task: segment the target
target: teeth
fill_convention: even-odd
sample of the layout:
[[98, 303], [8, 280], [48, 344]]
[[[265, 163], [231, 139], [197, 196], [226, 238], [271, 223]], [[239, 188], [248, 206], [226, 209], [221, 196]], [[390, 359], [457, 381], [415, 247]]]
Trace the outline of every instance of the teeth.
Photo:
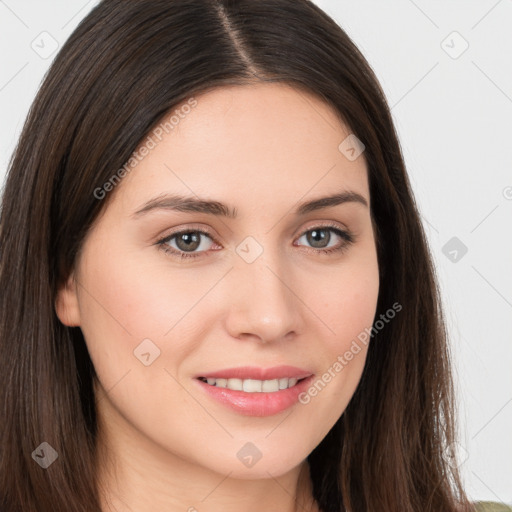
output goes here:
[[288, 383], [289, 379], [287, 378], [283, 378], [279, 379], [279, 389], [286, 389], [288, 387]]
[[217, 385], [218, 387], [222, 387], [226, 389], [228, 380], [226, 379], [214, 379], [217, 381], [212, 385]]
[[243, 389], [243, 381], [240, 379], [235, 378], [231, 378], [227, 380], [227, 384], [226, 386], [228, 389], [242, 391]]
[[245, 379], [243, 382], [243, 391], [252, 393], [257, 392], [262, 392], [262, 386], [263, 382], [258, 380], [249, 379]]
[[245, 380], [234, 378], [227, 379], [219, 378], [202, 378], [202, 380], [213, 386], [234, 390], [242, 391], [250, 393], [261, 392], [276, 392], [293, 386], [297, 384], [298, 380], [297, 378], [286, 378], [267, 380], [243, 379]]

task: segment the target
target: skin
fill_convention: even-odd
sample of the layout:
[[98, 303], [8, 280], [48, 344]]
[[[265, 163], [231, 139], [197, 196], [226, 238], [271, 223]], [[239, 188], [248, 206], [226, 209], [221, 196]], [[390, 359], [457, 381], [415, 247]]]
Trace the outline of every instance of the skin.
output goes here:
[[[350, 132], [339, 120], [330, 107], [312, 95], [283, 84], [223, 87], [195, 97], [199, 103], [121, 182], [87, 236], [73, 272], [57, 294], [56, 311], [63, 324], [81, 327], [99, 380], [95, 385], [99, 423], [98, 470], [104, 510], [131, 511], [285, 512], [317, 510], [313, 503], [307, 458], [343, 413], [359, 382], [366, 358], [367, 345], [307, 404], [298, 403], [279, 414], [266, 417], [244, 416], [211, 399], [194, 381], [196, 375], [224, 368], [249, 365], [267, 367], [287, 364], [309, 369], [319, 378], [348, 349], [359, 333], [373, 324], [379, 289], [378, 263], [370, 208], [353, 201], [296, 216], [293, 211], [297, 203], [347, 190], [359, 193], [370, 204], [365, 154], [351, 162], [337, 148]], [[179, 193], [220, 201], [237, 209], [238, 218], [230, 219], [203, 213], [160, 210], [132, 217], [149, 199], [163, 193]], [[200, 257], [184, 259], [166, 253], [155, 242], [174, 232], [201, 227], [209, 231], [191, 250]], [[323, 254], [320, 249], [344, 245], [344, 240], [326, 227], [330, 240], [319, 246], [306, 233], [328, 222], [355, 235], [355, 241], [342, 251]], [[147, 337], [160, 349], [160, 356], [147, 367], [134, 356], [134, 350]], [[264, 250], [250, 265], [235, 250], [250, 235]], [[235, 455], [249, 441], [263, 454], [260, 460], [249, 469]], [[166, 246], [186, 253], [176, 238]]]

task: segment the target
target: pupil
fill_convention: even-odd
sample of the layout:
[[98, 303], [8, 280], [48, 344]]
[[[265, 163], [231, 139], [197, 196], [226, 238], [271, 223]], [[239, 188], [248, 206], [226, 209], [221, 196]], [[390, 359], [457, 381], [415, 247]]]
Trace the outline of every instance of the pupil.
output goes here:
[[[326, 242], [328, 244], [330, 238], [330, 234], [328, 230], [324, 229], [320, 230], [312, 230], [308, 236], [308, 242], [314, 247], [325, 247], [326, 244], [322, 244], [322, 242]], [[320, 245], [317, 244], [320, 242]]]
[[191, 232], [189, 233], [184, 233], [177, 238], [177, 244], [180, 249], [185, 250], [191, 250], [195, 249], [199, 246], [200, 240], [200, 236], [196, 233]]

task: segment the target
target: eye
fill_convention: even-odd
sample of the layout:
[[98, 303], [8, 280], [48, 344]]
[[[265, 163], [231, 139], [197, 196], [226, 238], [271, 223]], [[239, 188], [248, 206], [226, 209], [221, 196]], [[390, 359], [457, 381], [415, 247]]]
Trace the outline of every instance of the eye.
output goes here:
[[[206, 231], [198, 228], [179, 231], [167, 236], [156, 243], [164, 252], [174, 257], [182, 258], [196, 258], [201, 256], [202, 254], [209, 255], [209, 250], [216, 242], [214, 238]], [[305, 247], [306, 251], [310, 251], [315, 254], [325, 254], [344, 251], [354, 242], [355, 238], [350, 232], [339, 229], [336, 225], [322, 225], [308, 230], [301, 235], [298, 240], [305, 239], [307, 243], [312, 245], [312, 247]], [[338, 238], [342, 241], [333, 245], [329, 245], [333, 238], [332, 233], [334, 233], [334, 239]], [[210, 240], [205, 243], [203, 238]]]
[[[354, 236], [347, 231], [341, 230], [335, 225], [325, 225], [311, 228], [303, 234], [298, 240], [305, 239], [307, 243], [313, 246], [305, 248], [309, 251], [324, 253], [341, 252], [348, 248], [348, 246], [354, 242]], [[333, 238], [331, 233], [335, 234], [335, 238], [341, 239], [341, 243], [339, 242], [329, 246], [329, 244]]]
[[[165, 252], [177, 257], [186, 258], [192, 258], [200, 256], [200, 253], [208, 251], [208, 243], [204, 244], [202, 238], [207, 237], [211, 242], [215, 242], [208, 232], [200, 229], [191, 229], [174, 233], [157, 242], [157, 243]], [[202, 249], [198, 254], [195, 252], [198, 248]]]

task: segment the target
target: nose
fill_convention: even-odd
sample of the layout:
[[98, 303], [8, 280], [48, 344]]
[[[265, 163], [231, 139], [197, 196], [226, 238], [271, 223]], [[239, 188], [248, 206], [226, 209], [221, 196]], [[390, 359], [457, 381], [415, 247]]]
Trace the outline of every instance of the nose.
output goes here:
[[303, 324], [305, 315], [304, 306], [304, 301], [299, 295], [297, 273], [285, 259], [285, 254], [278, 255], [276, 251], [272, 252], [267, 248], [256, 260], [250, 263], [237, 256], [234, 261], [234, 268], [229, 273], [226, 291], [228, 313], [226, 320], [226, 329], [231, 336], [238, 339], [253, 339], [263, 343], [277, 342], [281, 340], [289, 340], [303, 331]]

